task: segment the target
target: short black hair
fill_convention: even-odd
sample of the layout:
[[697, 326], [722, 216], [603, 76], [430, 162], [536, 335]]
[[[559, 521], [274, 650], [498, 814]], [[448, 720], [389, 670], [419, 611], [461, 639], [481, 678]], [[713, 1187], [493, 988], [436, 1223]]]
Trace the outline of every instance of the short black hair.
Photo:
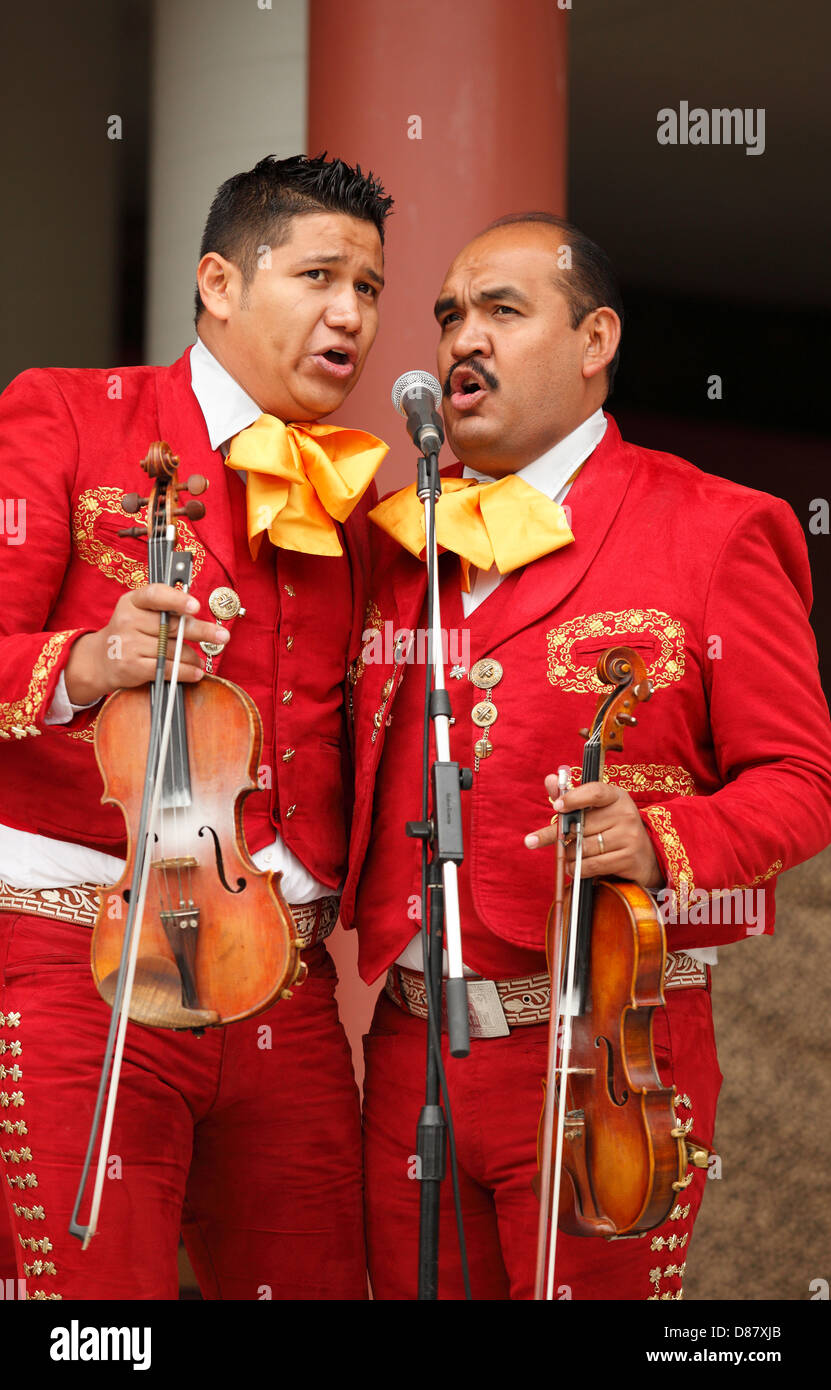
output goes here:
[[[560, 229], [573, 254], [570, 273], [558, 273], [558, 286], [562, 291], [569, 307], [570, 325], [575, 330], [590, 311], [606, 305], [617, 313], [623, 328], [624, 312], [622, 298], [614, 269], [606, 252], [577, 227], [564, 219], [545, 211], [531, 211], [502, 217], [491, 223], [485, 230], [521, 223], [541, 223]], [[607, 395], [611, 393], [620, 358], [620, 344], [607, 369], [608, 387]]]
[[[279, 246], [289, 238], [291, 218], [328, 211], [342, 213], [374, 223], [383, 245], [385, 220], [392, 207], [393, 199], [385, 195], [382, 183], [369, 172], [364, 175], [359, 164], [353, 168], [340, 159], [327, 160], [325, 152], [312, 158], [300, 155], [278, 160], [273, 154], [259, 161], [254, 168], [231, 177], [219, 187], [211, 206], [202, 238], [199, 259], [212, 250], [239, 267], [246, 287], [256, 273], [259, 249], [262, 245]], [[204, 308], [198, 286], [195, 295], [195, 317], [197, 321]]]

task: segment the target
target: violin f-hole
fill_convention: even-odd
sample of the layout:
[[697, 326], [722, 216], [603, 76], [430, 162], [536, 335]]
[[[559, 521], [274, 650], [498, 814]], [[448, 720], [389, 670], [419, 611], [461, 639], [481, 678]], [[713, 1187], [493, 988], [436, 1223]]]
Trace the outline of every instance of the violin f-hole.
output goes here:
[[211, 836], [214, 842], [215, 856], [218, 876], [224, 888], [230, 893], [237, 894], [243, 891], [246, 886], [246, 881], [244, 877], [239, 877], [236, 881], [237, 887], [232, 889], [226, 877], [221, 847], [218, 837], [214, 829], [209, 825], [201, 826], [197, 834], [201, 837], [207, 831]]
[[614, 1059], [614, 1049], [609, 1039], [601, 1035], [595, 1039], [595, 1047], [603, 1046], [606, 1050], [606, 1068], [607, 1090], [610, 1098], [615, 1105], [620, 1106], [625, 1105], [629, 1097], [628, 1089], [624, 1087], [621, 1092], [621, 1096], [619, 1100], [615, 1092]]

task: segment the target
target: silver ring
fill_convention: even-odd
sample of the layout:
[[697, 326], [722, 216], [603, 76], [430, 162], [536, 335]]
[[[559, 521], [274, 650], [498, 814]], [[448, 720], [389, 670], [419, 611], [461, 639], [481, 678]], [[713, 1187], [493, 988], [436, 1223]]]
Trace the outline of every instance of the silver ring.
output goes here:
[[602, 833], [598, 833], [597, 839], [598, 837], [599, 852], [601, 855], [605, 853], [605, 849], [604, 844]]

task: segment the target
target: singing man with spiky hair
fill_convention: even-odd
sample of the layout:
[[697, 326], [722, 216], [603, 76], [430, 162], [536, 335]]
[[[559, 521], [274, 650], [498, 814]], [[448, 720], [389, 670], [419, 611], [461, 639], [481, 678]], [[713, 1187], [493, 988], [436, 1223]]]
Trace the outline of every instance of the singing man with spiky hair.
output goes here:
[[[317, 423], [341, 405], [359, 378], [377, 329], [388, 199], [376, 178], [324, 157], [266, 158], [221, 186], [210, 211], [197, 270], [197, 343], [170, 367], [25, 371], [0, 398], [0, 495], [20, 499], [24, 541], [0, 547], [0, 753], [4, 792], [0, 820], [0, 1085], [4, 1197], [19, 1276], [34, 1299], [176, 1299], [180, 1229], [206, 1299], [362, 1299], [366, 1295], [358, 1102], [346, 1040], [337, 1016], [334, 969], [322, 943], [337, 919], [347, 840], [343, 681], [361, 637], [372, 477], [387, 449], [371, 435]], [[123, 815], [103, 795], [93, 745], [95, 721], [109, 692], [152, 682], [160, 619], [166, 609], [186, 624], [180, 680], [187, 691], [209, 670], [239, 684], [256, 702], [265, 732], [257, 788], [245, 802], [244, 830], [258, 868], [280, 871], [310, 973], [300, 989], [259, 1016], [203, 1033], [129, 1025], [99, 1231], [86, 1252], [68, 1233], [110, 1017], [88, 970], [98, 885], [119, 881], [126, 851]], [[137, 461], [161, 438], [170, 442], [184, 470], [208, 478], [207, 514], [184, 524], [194, 572], [190, 594], [148, 581], [146, 544], [120, 534], [130, 524], [119, 499], [142, 486]]]

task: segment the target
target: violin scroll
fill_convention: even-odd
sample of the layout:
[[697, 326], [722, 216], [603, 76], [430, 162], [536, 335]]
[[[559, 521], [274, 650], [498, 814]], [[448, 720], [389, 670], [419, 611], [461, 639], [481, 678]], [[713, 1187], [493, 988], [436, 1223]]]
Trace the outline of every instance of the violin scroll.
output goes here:
[[[143, 506], [148, 506], [148, 518], [157, 518], [146, 525], [120, 530], [119, 535], [125, 537], [149, 538], [151, 534], [158, 534], [153, 528], [162, 524], [170, 524], [174, 517], [185, 516], [189, 521], [201, 520], [205, 515], [205, 505], [196, 499], [207, 490], [209, 483], [202, 475], [193, 474], [183, 483], [178, 482], [177, 473], [179, 458], [164, 440], [152, 443], [146, 456], [141, 462], [141, 467], [156, 482], [148, 498], [135, 493], [124, 494], [121, 499], [122, 510], [129, 514], [137, 514]], [[174, 509], [171, 504], [170, 493], [175, 493], [178, 500], [183, 492], [190, 493], [190, 499]]]
[[643, 658], [632, 648], [622, 646], [608, 649], [600, 658], [597, 665], [597, 674], [602, 683], [614, 686], [615, 690], [609, 695], [600, 695], [591, 736], [598, 739], [601, 755], [607, 751], [623, 751], [624, 727], [636, 725], [637, 720], [633, 712], [639, 703], [649, 700], [654, 692], [654, 687], [648, 676]]

